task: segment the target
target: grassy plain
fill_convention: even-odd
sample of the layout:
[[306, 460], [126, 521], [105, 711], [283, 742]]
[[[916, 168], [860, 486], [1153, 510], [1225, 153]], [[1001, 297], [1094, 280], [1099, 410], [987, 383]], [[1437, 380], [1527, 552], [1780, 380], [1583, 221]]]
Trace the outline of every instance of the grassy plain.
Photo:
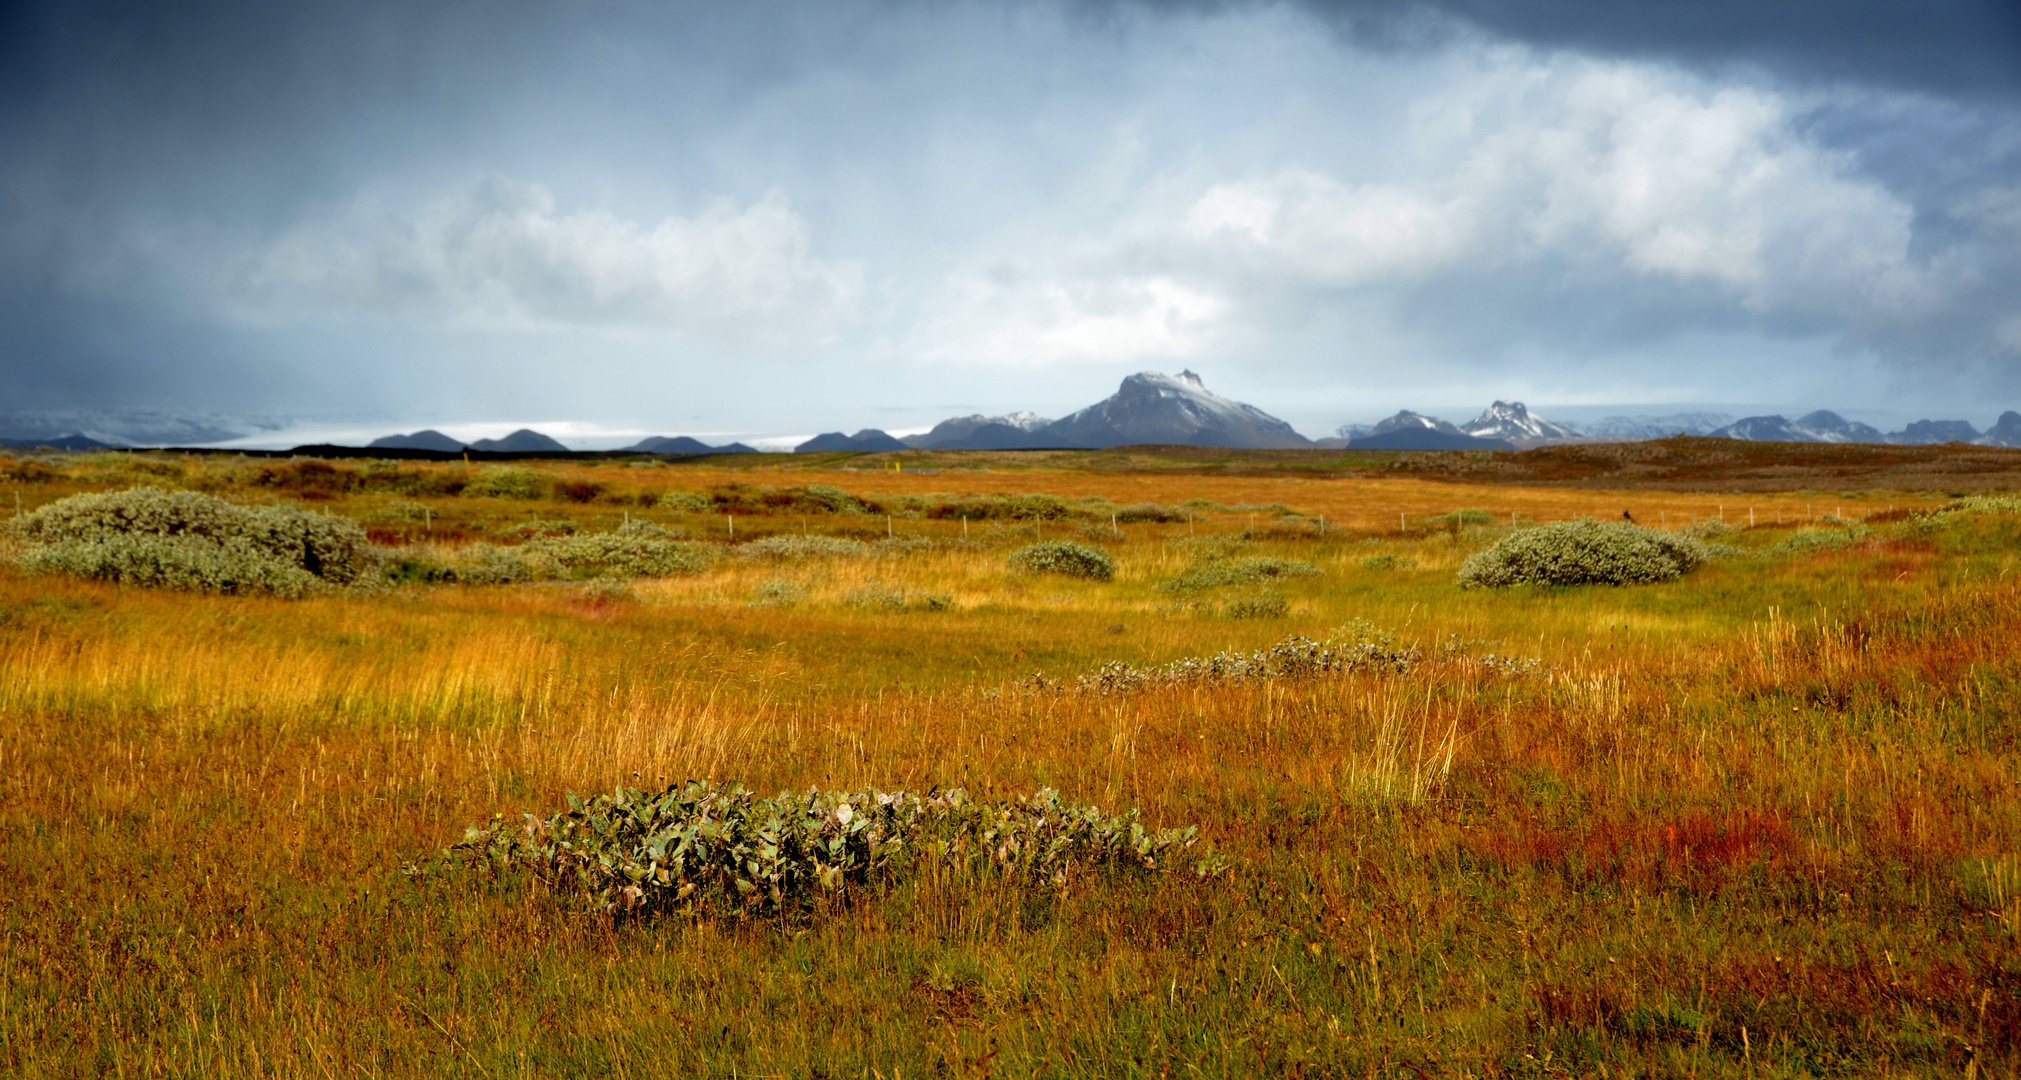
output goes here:
[[[1939, 530], [1795, 555], [1759, 554], [1822, 513], [1885, 522], [1945, 500], [1935, 492], [1709, 492], [1160, 471], [822, 472], [552, 464], [543, 500], [473, 499], [428, 486], [462, 465], [328, 466], [111, 455], [9, 463], [5, 478], [26, 509], [70, 493], [149, 482], [306, 504], [364, 520], [382, 542], [414, 551], [446, 549], [537, 519], [602, 529], [639, 517], [728, 543], [731, 520], [656, 508], [663, 491], [820, 482], [870, 496], [971, 492], [1220, 504], [1185, 521], [1131, 524], [755, 512], [736, 518], [736, 540], [781, 533], [928, 538], [870, 556], [783, 564], [725, 560], [706, 574], [634, 583], [628, 596], [565, 583], [400, 588], [291, 601], [127, 590], [0, 569], [0, 1070], [10, 1075], [928, 1076], [1521, 1075], [1661, 1076], [2015, 1075], [2021, 1064], [2021, 515], [1960, 516]], [[1218, 878], [1092, 876], [1057, 890], [927, 874], [785, 916], [709, 912], [615, 922], [522, 880], [404, 873], [494, 813], [552, 812], [565, 793], [693, 778], [740, 779], [759, 789], [946, 786], [1003, 799], [1043, 786], [1160, 824], [1198, 824], [1235, 867]], [[1657, 587], [1461, 591], [1452, 574], [1510, 520], [1621, 514], [1649, 523], [1755, 522], [1731, 540], [1752, 552]], [[1111, 660], [1148, 664], [1342, 631], [1361, 619], [1425, 650], [1409, 672], [1143, 687], [1120, 695], [1032, 687], [1035, 671], [1060, 684]], [[1233, 620], [1208, 596], [1160, 590], [1216, 544], [1316, 564], [1322, 575], [1277, 581], [1284, 617]], [[1004, 557], [1038, 535], [1102, 544], [1118, 563], [1113, 583], [1016, 576]], [[862, 604], [885, 593], [951, 596], [950, 611]], [[1432, 520], [1462, 506], [1488, 510], [1498, 525], [1461, 528]], [[1540, 660], [1527, 674], [1478, 662], [1486, 653]]]

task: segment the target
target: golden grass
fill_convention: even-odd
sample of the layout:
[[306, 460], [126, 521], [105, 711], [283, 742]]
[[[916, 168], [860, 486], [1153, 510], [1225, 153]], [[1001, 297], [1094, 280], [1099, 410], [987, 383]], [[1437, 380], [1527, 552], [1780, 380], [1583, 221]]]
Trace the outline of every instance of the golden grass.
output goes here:
[[[1124, 527], [1115, 583], [1020, 578], [1002, 566], [1012, 541], [780, 567], [729, 559], [708, 574], [635, 585], [638, 600], [599, 601], [577, 586], [413, 589], [291, 602], [162, 594], [0, 572], [0, 1070], [12, 1075], [1283, 1075], [1625, 1075], [2014, 1074], [2021, 1051], [2021, 802], [2015, 799], [2021, 610], [2014, 521], [1989, 517], [1924, 541], [1886, 541], [1818, 556], [1718, 563], [1670, 586], [1483, 594], [1454, 588], [1451, 571], [1488, 533], [1270, 535], [1251, 550], [1318, 563], [1324, 576], [1281, 582], [1291, 617], [1241, 622], [1179, 610], [1155, 585], [1187, 567], [1186, 525]], [[932, 873], [784, 917], [708, 913], [616, 924], [525, 882], [405, 871], [495, 812], [552, 812], [563, 793], [694, 777], [780, 788], [960, 786], [999, 799], [1044, 786], [1161, 824], [1198, 823], [1237, 866], [1213, 881], [1104, 877], [1037, 892], [990, 878]], [[1061, 475], [819, 476], [861, 490], [988, 490], [1288, 504], [1304, 513], [1431, 516], [1464, 505], [1531, 516], [1604, 512], [1625, 494], [1420, 484]], [[1428, 653], [1409, 673], [1171, 685], [1113, 695], [1020, 689], [1033, 670], [1063, 681], [1113, 658], [1146, 664], [1329, 631], [1359, 617], [1390, 628]], [[437, 499], [450, 528], [611, 511]], [[846, 603], [869, 585], [955, 597], [955, 611], [879, 611]], [[762, 583], [780, 576], [807, 583], [794, 607], [750, 606]], [[1488, 651], [1543, 660], [1530, 675], [1501, 674], [1468, 659]], [[1374, 550], [1416, 557], [1413, 570], [1362, 570]], [[893, 527], [954, 539], [959, 523], [900, 521]], [[1245, 530], [1246, 515], [1218, 515], [1194, 529]], [[357, 513], [379, 495], [327, 503]]]

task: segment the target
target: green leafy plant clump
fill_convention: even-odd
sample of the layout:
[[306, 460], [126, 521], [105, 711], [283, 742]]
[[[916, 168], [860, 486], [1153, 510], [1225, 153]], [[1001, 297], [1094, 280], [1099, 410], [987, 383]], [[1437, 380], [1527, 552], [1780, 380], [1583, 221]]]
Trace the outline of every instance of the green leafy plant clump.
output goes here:
[[142, 586], [207, 592], [297, 597], [329, 587], [357, 584], [378, 577], [382, 562], [363, 530], [353, 521], [282, 506], [242, 507], [209, 495], [144, 486], [116, 492], [84, 494], [59, 500], [11, 521], [5, 531], [21, 548], [18, 560], [23, 569]]
[[1043, 541], [1020, 548], [1009, 557], [1008, 563], [1014, 570], [1036, 574], [1055, 574], [1086, 579], [1107, 581], [1114, 578], [1114, 563], [1103, 549], [1073, 541]]
[[1641, 527], [1624, 522], [1600, 522], [1580, 518], [1512, 532], [1488, 548], [1467, 558], [1457, 576], [1462, 587], [1503, 587], [1521, 585], [1643, 584], [1673, 580], [1711, 560], [1705, 545], [1689, 536]]
[[1211, 850], [1187, 857], [1198, 841], [1197, 828], [1145, 830], [1135, 809], [1117, 817], [1065, 802], [1050, 788], [1001, 806], [969, 801], [961, 789], [920, 794], [874, 790], [786, 793], [766, 799], [739, 785], [693, 781], [656, 792], [625, 788], [587, 798], [567, 795], [568, 808], [551, 816], [473, 826], [448, 854], [495, 873], [529, 872], [554, 889], [587, 898], [597, 909], [611, 914], [652, 915], [683, 905], [772, 912], [814, 896], [897, 876], [928, 862], [987, 871], [1030, 884], [1060, 886], [1079, 873], [1102, 870], [1166, 872], [1183, 868], [1203, 877], [1226, 866]]

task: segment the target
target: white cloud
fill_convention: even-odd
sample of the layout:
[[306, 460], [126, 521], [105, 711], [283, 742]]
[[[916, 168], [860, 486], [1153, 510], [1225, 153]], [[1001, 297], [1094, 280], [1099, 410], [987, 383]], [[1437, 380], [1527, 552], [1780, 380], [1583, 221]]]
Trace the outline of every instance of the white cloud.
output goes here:
[[1210, 240], [1222, 235], [1237, 237], [1252, 270], [1288, 274], [1339, 287], [1412, 278], [1453, 265], [1470, 248], [1476, 232], [1467, 198], [1391, 184], [1347, 184], [1301, 169], [1289, 169], [1265, 181], [1216, 184], [1201, 196], [1188, 215], [1185, 228], [1190, 237]]
[[998, 266], [994, 272], [957, 272], [938, 283], [920, 305], [927, 313], [913, 329], [901, 351], [910, 359], [929, 363], [1030, 365], [1082, 362], [1133, 364], [1166, 361], [1197, 355], [1214, 340], [1226, 304], [1219, 297], [1166, 276], [1091, 273], [1029, 279]]
[[[1932, 318], [1954, 269], [1911, 257], [1913, 208], [1802, 130], [1802, 102], [1768, 89], [1717, 85], [1658, 66], [1499, 50], [1473, 54], [1404, 105], [1397, 135], [1368, 156], [1330, 154], [1313, 143], [1278, 145], [1265, 166], [1236, 173], [1192, 154], [1140, 172], [1107, 218], [1006, 231], [914, 294], [922, 314], [897, 351], [929, 363], [1146, 363], [1270, 347], [1287, 327], [1354, 296], [1529, 288], [1537, 281], [1606, 310], [1640, 289], [1635, 302], [1685, 313], [1724, 302], [1732, 319], [1792, 319], [1854, 336]], [[1542, 314], [1532, 329], [1547, 343], [1558, 328]], [[1982, 213], [2003, 213], [2006, 203], [1987, 199]]]
[[1909, 257], [1912, 210], [1877, 184], [1855, 174], [1851, 162], [1807, 139], [1797, 127], [1791, 102], [1766, 90], [1711, 89], [1685, 76], [1646, 66], [1570, 59], [1519, 61], [1504, 56], [1456, 88], [1420, 101], [1411, 117], [1420, 137], [1407, 181], [1359, 182], [1299, 168], [1213, 183], [1194, 202], [1178, 235], [1208, 245], [1212, 265], [1325, 287], [1407, 284], [1440, 275], [1516, 269], [1550, 258], [1572, 268], [1574, 283], [1602, 289], [1622, 276], [1713, 286], [1754, 312], [1850, 313], [1874, 308], [1909, 311], [1927, 302], [1931, 289]]
[[224, 288], [241, 316], [264, 323], [366, 314], [409, 318], [461, 328], [574, 327], [672, 331], [743, 351], [803, 348], [829, 341], [857, 319], [864, 288], [864, 271], [852, 262], [825, 262], [813, 255], [809, 227], [779, 194], [744, 207], [722, 200], [691, 217], [668, 217], [648, 227], [601, 210], [561, 213], [547, 188], [496, 179], [463, 196], [434, 202], [409, 215], [386, 215], [361, 209], [341, 218], [301, 224], [262, 249], [229, 261]]

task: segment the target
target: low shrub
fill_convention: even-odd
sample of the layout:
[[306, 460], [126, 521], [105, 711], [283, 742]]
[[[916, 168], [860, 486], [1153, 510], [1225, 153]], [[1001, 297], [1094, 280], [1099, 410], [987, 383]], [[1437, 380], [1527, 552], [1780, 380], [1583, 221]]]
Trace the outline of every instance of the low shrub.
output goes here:
[[1073, 541], [1044, 541], [1023, 547], [1009, 556], [1008, 563], [1016, 571], [1037, 574], [1055, 574], [1093, 580], [1112, 580], [1115, 568], [1107, 553], [1097, 547]]
[[1134, 504], [1115, 510], [1115, 520], [1119, 523], [1167, 523], [1182, 522], [1187, 519], [1187, 512], [1181, 508], [1146, 502]]
[[551, 560], [572, 576], [662, 577], [701, 572], [714, 563], [714, 549], [708, 545], [619, 532], [609, 532], [537, 539], [521, 546], [522, 558], [543, 558]]
[[260, 467], [252, 485], [287, 493], [306, 500], [329, 500], [357, 491], [364, 486], [364, 477], [354, 469], [336, 467], [325, 461], [313, 459]]
[[504, 527], [499, 530], [500, 535], [516, 539], [527, 539], [539, 537], [553, 537], [574, 535], [578, 530], [576, 523], [565, 519], [531, 520]]
[[969, 495], [932, 501], [921, 509], [923, 516], [930, 519], [951, 520], [964, 518], [975, 521], [1004, 520], [1035, 520], [1050, 521], [1086, 516], [1086, 509], [1066, 499], [1044, 494], [1009, 494], [1005, 495]]
[[686, 491], [670, 491], [661, 495], [657, 501], [658, 508], [687, 512], [708, 512], [713, 510], [715, 505], [712, 499], [702, 493]]
[[1414, 568], [1418, 561], [1413, 557], [1399, 555], [1392, 553], [1372, 555], [1363, 559], [1360, 564], [1363, 570], [1376, 571], [1405, 570]]
[[685, 906], [763, 913], [789, 909], [821, 894], [833, 894], [937, 865], [978, 872], [1033, 886], [1059, 887], [1078, 874], [1095, 871], [1210, 875], [1227, 864], [1211, 850], [1188, 856], [1198, 842], [1197, 828], [1146, 830], [1134, 810], [1117, 817], [1065, 802], [1050, 788], [1005, 804], [972, 803], [961, 789], [916, 794], [875, 790], [787, 793], [766, 800], [739, 785], [695, 781], [654, 792], [619, 787], [608, 795], [566, 796], [567, 809], [550, 816], [472, 826], [448, 854], [453, 862], [497, 874], [526, 873], [611, 915], [650, 916]]
[[602, 577], [590, 581], [583, 589], [583, 597], [594, 605], [603, 606], [638, 602], [639, 597], [630, 579], [618, 577]]
[[413, 470], [403, 469], [393, 462], [377, 461], [365, 464], [362, 480], [363, 489], [369, 492], [393, 493], [414, 496], [453, 496], [459, 494], [468, 483], [468, 476], [457, 470]]
[[1321, 569], [1312, 563], [1273, 557], [1246, 557], [1199, 565], [1180, 577], [1160, 583], [1156, 588], [1169, 592], [1196, 591], [1227, 586], [1259, 584], [1268, 581], [1321, 575]]
[[900, 588], [889, 587], [877, 582], [870, 582], [845, 594], [842, 601], [847, 606], [870, 610], [903, 611], [908, 610], [934, 612], [954, 610], [956, 605], [952, 597], [944, 594], [932, 594], [912, 593]]
[[848, 591], [842, 598], [843, 604], [849, 607], [872, 610], [903, 610], [906, 606], [906, 595], [903, 589], [895, 588], [873, 582]]
[[19, 484], [31, 484], [48, 483], [62, 475], [39, 460], [32, 458], [18, 458], [9, 456], [0, 458], [0, 481]]
[[1271, 646], [1251, 653], [1224, 652], [1205, 657], [1186, 657], [1163, 665], [1143, 666], [1113, 661], [1077, 678], [1072, 688], [1101, 694], [1120, 693], [1147, 687], [1200, 682], [1235, 681], [1257, 678], [1300, 678], [1356, 672], [1406, 673], [1423, 659], [1421, 651], [1399, 643], [1391, 634], [1361, 623], [1342, 628], [1345, 638], [1317, 641], [1293, 634]]
[[712, 488], [706, 495], [708, 506], [699, 508], [746, 514], [828, 515], [836, 514], [861, 514], [884, 510], [830, 484], [799, 485], [780, 488], [742, 483], [733, 483]]
[[733, 551], [738, 558], [747, 560], [796, 563], [815, 559], [864, 557], [872, 553], [871, 547], [860, 541], [834, 537], [783, 534], [766, 537], [736, 546]]
[[1944, 515], [1994, 514], [2012, 514], [2021, 513], [2021, 497], [2009, 495], [1975, 495], [1959, 498], [1939, 509], [1936, 513]]
[[1708, 518], [1693, 523], [1683, 530], [1685, 535], [1703, 541], [1712, 541], [1735, 535], [1742, 531], [1742, 527], [1736, 524], [1731, 524], [1716, 518]]
[[1221, 615], [1233, 619], [1263, 619], [1282, 618], [1288, 616], [1290, 608], [1288, 599], [1275, 591], [1267, 589], [1258, 589], [1233, 597], [1222, 607]]
[[491, 585], [550, 579], [563, 576], [566, 570], [549, 558], [529, 558], [531, 545], [515, 548], [476, 543], [462, 548], [429, 570], [431, 576], [423, 580], [470, 585]]
[[461, 493], [472, 497], [535, 500], [542, 498], [546, 487], [546, 477], [536, 470], [522, 466], [503, 465], [484, 467], [466, 482]]
[[626, 521], [613, 531], [617, 535], [621, 536], [665, 540], [685, 540], [690, 538], [688, 532], [681, 528], [664, 526], [654, 522], [633, 519]]
[[803, 583], [784, 578], [773, 578], [760, 583], [746, 604], [752, 607], [792, 607], [806, 599], [807, 588]]
[[1524, 584], [1561, 585], [1602, 584], [1622, 585], [1673, 580], [1708, 561], [1709, 555], [1702, 543], [1690, 537], [1629, 524], [1585, 519], [1553, 523], [1514, 532], [1465, 560], [1457, 577], [1462, 587], [1503, 587]]
[[10, 521], [5, 531], [22, 546], [21, 565], [30, 572], [52, 572], [131, 585], [224, 593], [259, 593], [297, 597], [326, 586], [357, 584], [377, 576], [382, 562], [361, 528], [351, 520], [277, 506], [241, 507], [201, 493], [140, 487], [117, 492], [86, 494], [59, 500]]

